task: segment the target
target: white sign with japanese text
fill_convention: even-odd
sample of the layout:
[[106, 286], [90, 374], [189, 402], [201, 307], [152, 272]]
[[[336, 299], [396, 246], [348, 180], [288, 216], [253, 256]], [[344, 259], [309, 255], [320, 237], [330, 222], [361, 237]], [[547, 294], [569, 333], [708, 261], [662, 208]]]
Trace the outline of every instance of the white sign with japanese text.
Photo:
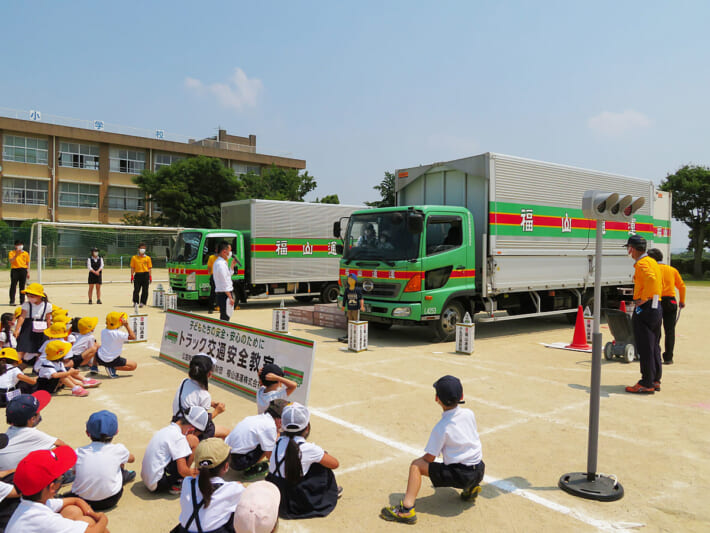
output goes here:
[[288, 399], [307, 405], [315, 350], [315, 342], [278, 333], [223, 321], [178, 310], [167, 310], [159, 357], [187, 369], [192, 356], [199, 353], [206, 353], [215, 359], [213, 379], [254, 399], [258, 388], [258, 370], [266, 363], [275, 363], [283, 369], [285, 377], [298, 383], [298, 388]]
[[129, 343], [144, 342], [148, 341], [147, 340], [148, 330], [147, 331], [148, 319], [148, 314], [139, 314], [137, 315], [128, 315], [128, 321], [131, 328], [134, 332], [136, 336], [136, 340], [131, 340], [125, 341]]

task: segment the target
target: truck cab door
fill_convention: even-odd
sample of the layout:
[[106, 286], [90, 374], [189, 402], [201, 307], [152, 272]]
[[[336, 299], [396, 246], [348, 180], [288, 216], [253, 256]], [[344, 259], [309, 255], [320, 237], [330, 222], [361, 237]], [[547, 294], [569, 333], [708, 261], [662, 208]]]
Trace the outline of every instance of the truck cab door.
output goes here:
[[451, 294], [460, 290], [465, 290], [474, 286], [473, 266], [469, 264], [469, 246], [465, 246], [464, 235], [469, 218], [459, 213], [434, 213], [428, 215], [426, 221], [423, 242], [424, 247], [422, 261], [423, 278], [422, 289], [422, 315], [436, 315], [441, 313], [444, 305]]

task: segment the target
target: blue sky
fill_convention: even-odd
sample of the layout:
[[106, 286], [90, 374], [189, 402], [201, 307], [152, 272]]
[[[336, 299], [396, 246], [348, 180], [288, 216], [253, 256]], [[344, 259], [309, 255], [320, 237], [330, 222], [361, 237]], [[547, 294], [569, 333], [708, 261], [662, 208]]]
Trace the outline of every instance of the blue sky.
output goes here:
[[[657, 182], [685, 163], [709, 165], [710, 71], [709, 2], [597, 1], [482, 2], [468, 1], [250, 2], [6, 2], [0, 9], [3, 21], [3, 79], [0, 85], [0, 107], [52, 114], [169, 132], [197, 138], [215, 135], [218, 125], [237, 135], [257, 134], [258, 151], [306, 159], [309, 173], [317, 178], [318, 188], [310, 199], [337, 192], [343, 204], [378, 199], [372, 187], [380, 182], [385, 171], [491, 151], [651, 179]], [[673, 249], [686, 246], [685, 226], [675, 223]]]

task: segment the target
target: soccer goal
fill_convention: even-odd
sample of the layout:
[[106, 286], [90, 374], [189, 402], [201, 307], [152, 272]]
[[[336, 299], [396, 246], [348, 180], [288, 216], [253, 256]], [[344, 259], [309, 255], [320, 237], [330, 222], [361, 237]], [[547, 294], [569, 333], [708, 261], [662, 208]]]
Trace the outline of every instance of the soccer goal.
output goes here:
[[88, 273], [87, 262], [92, 248], [96, 247], [104, 261], [103, 283], [129, 282], [130, 258], [137, 253], [138, 245], [143, 242], [153, 264], [153, 281], [167, 281], [168, 277], [166, 268], [167, 256], [175, 241], [178, 233], [184, 228], [51, 222], [41, 221], [32, 225], [30, 238], [31, 267], [36, 267], [36, 281], [43, 284], [64, 283], [85, 283]]

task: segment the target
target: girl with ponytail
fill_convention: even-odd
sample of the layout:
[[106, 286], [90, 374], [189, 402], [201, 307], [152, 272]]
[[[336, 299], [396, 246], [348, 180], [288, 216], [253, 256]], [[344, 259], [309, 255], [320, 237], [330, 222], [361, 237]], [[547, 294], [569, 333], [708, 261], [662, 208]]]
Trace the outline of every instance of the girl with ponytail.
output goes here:
[[199, 443], [195, 451], [195, 466], [199, 472], [197, 477], [188, 476], [183, 480], [180, 499], [181, 509], [179, 524], [170, 533], [234, 533], [233, 515], [245, 488], [238, 482], [226, 482], [223, 478], [229, 467], [228, 462], [230, 448], [219, 438], [209, 438]]

